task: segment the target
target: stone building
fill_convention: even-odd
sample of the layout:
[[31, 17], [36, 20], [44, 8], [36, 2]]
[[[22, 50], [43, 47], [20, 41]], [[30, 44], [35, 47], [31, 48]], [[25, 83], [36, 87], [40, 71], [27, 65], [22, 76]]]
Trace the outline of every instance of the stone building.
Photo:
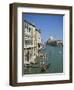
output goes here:
[[63, 46], [63, 41], [62, 40], [58, 40], [53, 38], [49, 38], [47, 41], [48, 46], [49, 45], [58, 46]]
[[41, 34], [40, 30], [36, 29], [36, 26], [33, 24], [25, 20], [24, 21], [24, 64], [36, 63], [35, 62], [35, 60], [38, 55], [39, 51], [40, 50], [42, 46], [40, 45], [42, 44], [41, 39]]

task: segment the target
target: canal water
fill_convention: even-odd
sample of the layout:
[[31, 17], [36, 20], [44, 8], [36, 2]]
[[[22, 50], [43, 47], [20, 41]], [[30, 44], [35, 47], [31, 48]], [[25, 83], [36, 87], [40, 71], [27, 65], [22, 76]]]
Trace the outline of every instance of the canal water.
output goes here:
[[51, 64], [50, 65], [48, 72], [51, 73], [59, 73], [63, 72], [63, 47], [55, 46], [47, 45], [44, 50], [45, 53], [47, 53], [47, 63]]
[[[56, 46], [46, 45], [44, 49], [42, 50], [47, 56], [47, 58], [43, 61], [48, 65], [50, 66], [48, 67], [47, 71], [42, 72], [40, 67], [35, 64], [36, 65], [32, 65], [32, 67], [28, 67], [26, 70], [25, 72], [24, 70], [24, 74], [33, 74], [46, 73], [62, 73], [63, 71], [63, 47], [59, 46]], [[41, 61], [39, 60], [38, 60], [39, 62]], [[36, 68], [36, 66], [37, 66], [37, 67]]]

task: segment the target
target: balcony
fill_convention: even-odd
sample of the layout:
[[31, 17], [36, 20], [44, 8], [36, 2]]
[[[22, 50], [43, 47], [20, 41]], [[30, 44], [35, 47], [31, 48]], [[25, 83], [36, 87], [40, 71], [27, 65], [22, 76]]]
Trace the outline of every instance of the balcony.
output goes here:
[[32, 36], [31, 32], [24, 32], [24, 35], [28, 36]]
[[26, 36], [24, 36], [24, 40], [32, 40], [32, 37]]
[[24, 45], [24, 49], [27, 48], [34, 48], [34, 45]]

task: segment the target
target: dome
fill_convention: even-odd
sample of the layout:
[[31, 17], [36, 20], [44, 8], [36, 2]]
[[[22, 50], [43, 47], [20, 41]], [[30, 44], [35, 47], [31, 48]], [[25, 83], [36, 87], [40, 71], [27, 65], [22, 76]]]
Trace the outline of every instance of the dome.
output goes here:
[[48, 38], [51, 40], [55, 39], [51, 36]]

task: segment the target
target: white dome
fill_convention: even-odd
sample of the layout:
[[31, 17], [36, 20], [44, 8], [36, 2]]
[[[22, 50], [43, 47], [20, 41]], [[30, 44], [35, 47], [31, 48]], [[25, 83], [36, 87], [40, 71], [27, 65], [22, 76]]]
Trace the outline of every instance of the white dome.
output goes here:
[[52, 40], [54, 39], [51, 35], [49, 39]]

